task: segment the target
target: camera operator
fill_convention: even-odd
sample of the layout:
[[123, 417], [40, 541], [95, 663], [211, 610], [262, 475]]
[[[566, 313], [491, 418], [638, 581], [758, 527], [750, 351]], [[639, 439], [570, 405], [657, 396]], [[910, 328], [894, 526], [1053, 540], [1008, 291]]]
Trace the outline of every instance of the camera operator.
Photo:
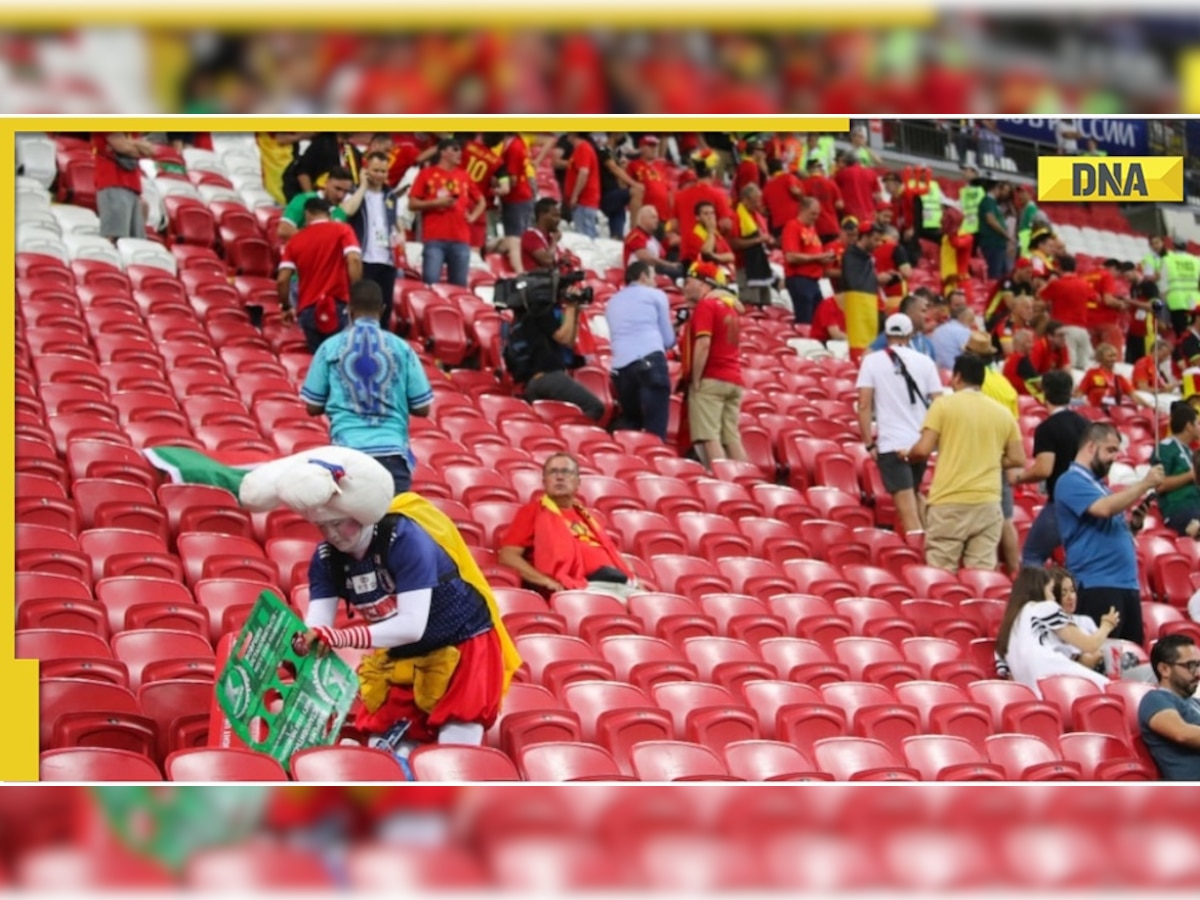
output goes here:
[[507, 306], [513, 310], [514, 319], [504, 351], [506, 367], [516, 383], [524, 385], [524, 398], [530, 402], [541, 399], [559, 400], [577, 405], [590, 418], [598, 421], [604, 414], [604, 403], [583, 385], [570, 377], [566, 370], [582, 366], [584, 359], [574, 350], [580, 324], [580, 308], [591, 300], [591, 290], [576, 285], [583, 275], [563, 276], [552, 270], [531, 273], [514, 281], [527, 286], [522, 299], [509, 302], [498, 296], [496, 305], [500, 308]]

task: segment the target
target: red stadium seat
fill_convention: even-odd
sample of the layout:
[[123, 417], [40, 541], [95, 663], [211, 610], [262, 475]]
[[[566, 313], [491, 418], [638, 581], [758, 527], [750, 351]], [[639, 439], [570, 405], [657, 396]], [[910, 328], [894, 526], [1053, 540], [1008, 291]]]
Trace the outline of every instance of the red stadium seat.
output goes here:
[[580, 637], [598, 648], [603, 638], [623, 634], [643, 634], [643, 626], [641, 620], [627, 613], [625, 605], [610, 595], [581, 590], [577, 591], [558, 591], [551, 595], [549, 605], [551, 610], [561, 616], [567, 627], [567, 633]]
[[468, 782], [520, 781], [520, 776], [513, 762], [500, 751], [487, 747], [455, 745], [426, 745], [413, 751], [410, 757], [410, 763], [417, 781]]
[[643, 635], [621, 635], [607, 638], [600, 642], [601, 656], [614, 667], [616, 677], [644, 691], [650, 691], [655, 684], [671, 681], [691, 681], [698, 680], [697, 668], [686, 659], [679, 648], [662, 639]]
[[407, 777], [392, 753], [372, 748], [348, 746], [329, 746], [301, 750], [292, 756], [290, 766], [295, 782], [375, 782], [406, 781]]
[[1009, 781], [1075, 781], [1084, 780], [1080, 764], [1063, 760], [1052, 747], [1037, 737], [1025, 734], [996, 734], [987, 738], [987, 751], [989, 760], [1002, 768]]
[[813, 555], [809, 546], [797, 537], [795, 530], [787, 523], [781, 520], [767, 517], [744, 517], [738, 521], [738, 527], [742, 533], [751, 542], [750, 554], [770, 561], [780, 566], [787, 559], [808, 558]]
[[209, 629], [207, 635], [214, 644], [223, 634], [239, 632], [263, 591], [273, 594], [282, 602], [283, 598], [273, 585], [260, 581], [221, 577], [212, 579], [203, 579], [194, 586], [196, 604], [207, 613]]
[[771, 740], [737, 742], [726, 746], [724, 750], [724, 759], [732, 776], [747, 781], [833, 781], [833, 776], [826, 773], [817, 772], [814, 764], [796, 747], [790, 744]]
[[851, 677], [849, 668], [844, 664], [833, 659], [824, 646], [813, 640], [794, 638], [765, 639], [759, 646], [759, 651], [766, 663], [774, 667], [780, 678], [816, 687], [827, 683], [845, 681]]
[[556, 697], [545, 688], [539, 685], [514, 682], [505, 697], [498, 719], [488, 731], [485, 739], [486, 745], [500, 749], [512, 757], [522, 747], [542, 742], [576, 742], [582, 740], [580, 719], [576, 713], [563, 707]]
[[763, 516], [765, 511], [745, 486], [709, 478], [701, 478], [694, 485], [697, 495], [707, 511], [736, 520], [748, 516]]
[[904, 579], [918, 597], [949, 601], [956, 604], [969, 599], [973, 596], [972, 592], [960, 582], [953, 573], [937, 567], [925, 565], [910, 566], [904, 569]]
[[762, 680], [747, 682], [741, 687], [746, 701], [757, 717], [760, 732], [765, 739], [783, 741], [808, 751], [816, 741], [829, 737], [842, 736], [850, 733], [846, 715], [842, 709], [823, 702], [820, 693], [813, 686], [787, 681]]
[[767, 598], [774, 595], [793, 593], [795, 585], [783, 569], [765, 560], [747, 556], [730, 556], [716, 560], [717, 568], [724, 577], [728, 579], [734, 592]]
[[104, 636], [90, 631], [79, 631], [48, 628], [18, 629], [15, 641], [15, 654], [17, 659], [34, 659], [46, 661], [61, 659], [95, 659], [108, 660], [114, 657]]
[[922, 732], [949, 735], [963, 738], [969, 741], [983, 754], [986, 750], [985, 738], [993, 732], [990, 711], [984, 705], [971, 701], [964, 690], [951, 684], [927, 681], [909, 681], [897, 685], [893, 690], [898, 701], [917, 710], [919, 715]]
[[928, 781], [1006, 781], [1005, 772], [998, 766], [989, 762], [984, 753], [969, 741], [961, 737], [938, 734], [924, 734], [907, 737], [903, 743], [903, 756], [907, 764], [920, 772], [922, 779]]
[[1012, 589], [1012, 583], [1008, 576], [998, 571], [969, 569], [959, 569], [958, 575], [959, 581], [971, 591], [973, 597], [989, 598], [1007, 601]]
[[700, 609], [716, 621], [720, 634], [755, 645], [768, 638], [783, 637], [788, 634], [787, 622], [773, 614], [763, 602], [745, 594], [707, 594], [700, 598]]
[[161, 761], [175, 751], [206, 746], [214, 691], [213, 681], [174, 679], [143, 684], [137, 692], [138, 703], [145, 715], [156, 723], [158, 735], [157, 754], [155, 758]]
[[493, 595], [505, 626], [513, 638], [526, 634], [568, 634], [568, 626], [562, 615], [552, 611], [544, 598], [535, 591], [522, 588], [506, 587], [492, 587]]
[[72, 492], [80, 511], [84, 528], [124, 528], [137, 531], [142, 531], [158, 536], [165, 543], [169, 536], [166, 514], [157, 504], [153, 493], [144, 486], [90, 478], [75, 480]]
[[[269, 853], [252, 842], [200, 850], [190, 855], [184, 867], [183, 882], [188, 888], [211, 893], [240, 890], [279, 891], [286, 888], [295, 891], [325, 891], [333, 888], [333, 880], [324, 861], [308, 852], [282, 845], [272, 846]], [[238, 777], [225, 780], [249, 780]]]
[[920, 671], [916, 666], [906, 661], [894, 645], [885, 640], [867, 637], [851, 637], [834, 640], [834, 654], [837, 661], [847, 666], [851, 678], [856, 680], [878, 682], [890, 688], [901, 682], [920, 679]]
[[[683, 641], [690, 637], [717, 634], [717, 624], [712, 618], [703, 614], [698, 606], [682, 594], [647, 592], [639, 592], [629, 596], [628, 605], [630, 613], [639, 617], [644, 624], [646, 633], [656, 636], [680, 647]], [[654, 561], [669, 560], [665, 565], [668, 572], [675, 573], [675, 560], [690, 560], [690, 557], [668, 557], [656, 557]], [[707, 586], [720, 590], [715, 584]], [[659, 574], [660, 583], [665, 579]]]
[[136, 690], [144, 683], [174, 679], [202, 680], [215, 677], [215, 659], [212, 648], [207, 639], [191, 632], [162, 629], [141, 629], [116, 633], [111, 640], [113, 656], [129, 667], [131, 689]]
[[916, 636], [915, 626], [907, 619], [899, 615], [895, 606], [886, 600], [869, 597], [852, 597], [836, 600], [833, 605], [835, 614], [846, 617], [851, 623], [855, 634], [871, 637], [878, 637], [897, 645], [903, 640]]
[[679, 741], [645, 741], [633, 748], [634, 769], [639, 780], [657, 782], [702, 781], [736, 781], [740, 780], [730, 775], [721, 757], [710, 748], [698, 744]]
[[89, 748], [65, 748], [43, 752], [40, 757], [39, 770], [39, 780], [48, 782], [61, 781], [114, 782], [149, 782], [162, 781], [163, 777], [154, 763], [145, 757], [128, 751], [110, 748], [93, 747]]
[[820, 771], [833, 775], [837, 781], [920, 781], [920, 772], [904, 766], [899, 758], [880, 741], [853, 737], [835, 737], [817, 741], [813, 748], [813, 757]]
[[159, 538], [146, 532], [112, 528], [99, 528], [82, 532], [79, 539], [81, 551], [92, 560], [93, 575], [95, 580], [123, 575], [134, 575], [182, 580], [183, 569], [178, 559], [168, 553], [166, 546]]
[[1064, 730], [1061, 717], [1056, 706], [1051, 703], [1039, 700], [1030, 688], [1013, 682], [997, 680], [988, 680], [971, 684], [967, 690], [972, 700], [983, 704], [991, 710], [994, 730], [1038, 737], [1053, 747]]
[[989, 676], [971, 661], [967, 660], [960, 645], [950, 640], [932, 637], [917, 637], [903, 640], [900, 646], [904, 658], [918, 666], [923, 678], [950, 683], [965, 688], [974, 681], [984, 680]]
[[757, 719], [732, 692], [714, 684], [669, 682], [655, 685], [653, 691], [656, 704], [670, 714], [677, 738], [702, 744], [718, 752], [727, 744], [736, 740], [759, 739]]
[[697, 597], [704, 593], [721, 592], [732, 592], [732, 583], [710, 562], [702, 558], [676, 555], [662, 555], [653, 558], [650, 563], [659, 584], [664, 590], [690, 597]]
[[859, 592], [856, 586], [843, 577], [841, 570], [819, 559], [789, 559], [783, 565], [783, 569], [795, 584], [796, 591], [826, 597], [832, 601], [839, 598], [857, 596]]
[[843, 711], [851, 727], [852, 733], [882, 741], [897, 755], [902, 755], [902, 742], [905, 737], [920, 733], [920, 716], [917, 710], [897, 702], [892, 692], [882, 685], [859, 682], [843, 682], [824, 685], [820, 690], [824, 702]]
[[143, 715], [133, 694], [126, 688], [111, 684], [68, 678], [42, 678], [39, 684], [39, 701], [40, 743], [43, 750], [67, 747], [110, 747], [126, 750], [149, 757], [155, 752], [156, 732], [154, 722]]
[[523, 748], [517, 756], [518, 769], [525, 780], [540, 782], [618, 781], [636, 781], [634, 777], [621, 771], [612, 755], [602, 747], [588, 743], [571, 743], [556, 742], [538, 744]]
[[1158, 777], [1156, 772], [1136, 758], [1128, 746], [1119, 738], [1112, 735], [1078, 731], [1060, 736], [1059, 744], [1063, 759], [1078, 765], [1082, 771], [1082, 781], [1157, 781]]
[[737, 525], [726, 516], [709, 513], [684, 512], [679, 514], [676, 520], [679, 530], [687, 540], [687, 552], [695, 556], [715, 561], [722, 557], [743, 557], [751, 555], [752, 547], [750, 540], [742, 534]]
[[563, 691], [564, 704], [578, 715], [583, 741], [602, 746], [611, 753], [620, 770], [627, 775], [633, 775], [631, 751], [637, 743], [648, 740], [668, 740], [674, 738], [674, 726], [670, 716], [642, 691], [633, 685], [600, 681], [578, 681], [566, 686]]
[[[177, 544], [188, 582], [193, 586], [205, 578], [247, 578], [251, 580], [262, 580], [272, 584], [279, 584], [280, 574], [275, 561], [265, 558], [263, 550], [258, 544], [247, 538], [229, 535], [198, 532], [190, 532], [178, 535]], [[290, 590], [290, 585], [281, 585], [286, 590]]]
[[209, 633], [207, 612], [196, 605], [189, 590], [178, 581], [149, 577], [126, 576], [105, 578], [95, 585], [96, 598], [105, 610], [112, 633], [140, 628], [162, 628], [191, 631], [207, 638]]
[[197, 748], [176, 751], [168, 756], [163, 767], [170, 781], [190, 782], [287, 781], [287, 776], [282, 767], [272, 758], [262, 753], [247, 749], [223, 748]]
[[580, 638], [562, 635], [543, 634], [523, 636], [514, 640], [517, 648], [529, 670], [531, 682], [546, 686], [556, 695], [560, 695], [564, 686], [572, 681], [602, 679], [607, 680], [615, 677], [613, 667], [598, 656], [597, 652]]

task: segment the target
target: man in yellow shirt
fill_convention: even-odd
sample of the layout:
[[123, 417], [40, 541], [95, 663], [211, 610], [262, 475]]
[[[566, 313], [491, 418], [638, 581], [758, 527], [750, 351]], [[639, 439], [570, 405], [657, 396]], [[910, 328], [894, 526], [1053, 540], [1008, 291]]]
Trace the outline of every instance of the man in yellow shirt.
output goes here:
[[925, 459], [938, 450], [938, 459], [926, 510], [926, 563], [955, 572], [961, 567], [993, 569], [1005, 521], [1000, 507], [1003, 469], [1025, 466], [1026, 458], [1016, 420], [1004, 406], [981, 393], [988, 368], [982, 358], [972, 353], [964, 353], [955, 360], [951, 383], [954, 394], [943, 394], [931, 406], [924, 421], [920, 439], [911, 449], [899, 453], [902, 459]]

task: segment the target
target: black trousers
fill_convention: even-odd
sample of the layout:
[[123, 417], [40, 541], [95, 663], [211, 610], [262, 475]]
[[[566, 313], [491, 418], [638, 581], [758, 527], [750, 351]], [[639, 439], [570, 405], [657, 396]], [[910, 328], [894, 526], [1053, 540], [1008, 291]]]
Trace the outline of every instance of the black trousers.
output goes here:
[[666, 442], [669, 418], [671, 388], [668, 368], [665, 353], [660, 351], [648, 355], [613, 372], [612, 376], [621, 412], [616, 428], [645, 431], [656, 435]]
[[381, 322], [385, 330], [392, 330], [391, 319], [396, 278], [396, 269], [394, 265], [375, 263], [363, 263], [363, 278], [376, 283], [380, 288], [383, 299], [383, 311]]
[[1144, 631], [1141, 607], [1141, 598], [1138, 590], [1118, 588], [1096, 587], [1080, 587], [1078, 594], [1078, 612], [1090, 617], [1099, 624], [1102, 617], [1111, 608], [1115, 608], [1120, 616], [1120, 623], [1117, 629], [1111, 633], [1111, 637], [1131, 641], [1140, 645], [1144, 643]]

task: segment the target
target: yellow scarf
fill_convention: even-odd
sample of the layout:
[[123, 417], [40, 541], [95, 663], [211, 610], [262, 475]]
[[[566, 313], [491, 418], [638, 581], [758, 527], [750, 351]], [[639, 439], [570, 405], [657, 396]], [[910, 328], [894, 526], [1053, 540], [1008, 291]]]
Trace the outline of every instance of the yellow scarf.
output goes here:
[[754, 236], [759, 232], [759, 224], [752, 212], [744, 203], [739, 203], [736, 209], [736, 213], [738, 217], [739, 225], [738, 233], [742, 238], [746, 238]]
[[418, 494], [407, 491], [395, 497], [387, 512], [400, 514], [414, 521], [430, 535], [455, 563], [462, 578], [482, 595], [486, 603], [501, 646], [504, 673], [503, 680], [503, 692], [507, 692], [513, 676], [522, 661], [503, 623], [489, 584], [452, 521], [443, 513]]

